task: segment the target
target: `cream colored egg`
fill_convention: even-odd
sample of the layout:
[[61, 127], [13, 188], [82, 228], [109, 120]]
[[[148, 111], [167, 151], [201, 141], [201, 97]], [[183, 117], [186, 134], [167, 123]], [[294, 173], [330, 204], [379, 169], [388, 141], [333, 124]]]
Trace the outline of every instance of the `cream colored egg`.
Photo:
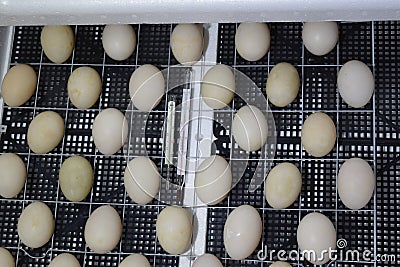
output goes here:
[[69, 200], [75, 202], [81, 201], [86, 198], [92, 188], [94, 177], [93, 169], [89, 161], [84, 158], [80, 156], [73, 156], [75, 157], [70, 157], [64, 161], [60, 169], [59, 176], [60, 187], [65, 197]]
[[222, 64], [220, 64], [215, 66], [208, 70], [203, 79], [201, 86], [201, 92], [202, 98], [206, 104], [210, 107], [214, 109], [220, 109], [226, 107], [232, 100], [234, 96], [235, 92], [235, 78], [231, 68]]
[[104, 28], [102, 38], [102, 44], [105, 51], [107, 55], [111, 58], [115, 60], [120, 61], [124, 60], [130, 57], [133, 53], [136, 47], [136, 40], [137, 42], [136, 34], [132, 26], [128, 25], [121, 24], [119, 25], [106, 25]]
[[213, 205], [220, 203], [227, 195], [231, 189], [232, 183], [232, 178], [231, 167], [225, 159], [218, 155], [214, 155], [204, 160], [199, 166], [196, 171], [195, 180], [195, 188], [196, 194], [199, 198], [204, 204]]
[[270, 102], [278, 107], [284, 107], [292, 103], [297, 96], [299, 91], [300, 85], [300, 80], [299, 75], [295, 67], [288, 63], [282, 62], [273, 67], [269, 74], [266, 85], [266, 93]]
[[71, 101], [74, 106], [80, 109], [87, 109], [91, 107], [95, 104], [99, 97], [101, 93], [102, 89], [102, 83], [101, 78], [97, 71], [90, 67], [79, 67], [73, 71], [68, 80], [67, 88], [69, 97]]
[[367, 205], [371, 198], [373, 194], [375, 186], [375, 177], [370, 165], [364, 160], [359, 158], [352, 158], [345, 161], [345, 162], [341, 167], [338, 174], [338, 193], [341, 200], [345, 206], [351, 209], [356, 210], [361, 209]]
[[294, 203], [298, 197], [300, 193], [302, 184], [302, 179], [301, 174], [297, 167], [291, 163], [285, 162], [279, 164], [272, 169], [269, 173], [265, 182], [265, 196], [267, 201], [270, 206], [276, 209], [283, 209], [288, 207]]
[[8, 70], [2, 82], [1, 91], [0, 91], [4, 101], [8, 106], [15, 107], [21, 106], [29, 100], [35, 92], [37, 83], [37, 77], [36, 73], [34, 69], [28, 65], [24, 64], [18, 64]]
[[374, 77], [370, 69], [367, 65], [360, 61], [356, 60], [352, 60], [344, 64], [341, 68], [338, 74], [337, 79], [338, 90], [341, 96], [346, 103], [350, 106], [355, 108], [359, 108], [365, 106], [370, 100], [373, 94], [375, 85]]
[[81, 267], [80, 263], [79, 262], [76, 258], [76, 257], [71, 254], [67, 253], [63, 253], [54, 258], [51, 262], [48, 267]]
[[302, 33], [302, 37], [304, 45], [308, 51], [315, 55], [320, 56], [328, 54], [329, 52], [333, 50], [337, 43], [339, 38], [338, 31], [338, 26], [336, 22], [331, 22], [326, 21], [322, 22], [305, 22], [303, 28]]
[[162, 248], [167, 252], [171, 254], [180, 254], [186, 251], [189, 247], [191, 242], [192, 232], [192, 227], [191, 220], [187, 211], [183, 208], [175, 206], [168, 206], [161, 211], [157, 218], [156, 227], [157, 237], [159, 241]]
[[281, 261], [278, 261], [273, 263], [268, 267], [291, 267], [293, 266], [289, 264], [289, 263]]
[[247, 105], [239, 109], [236, 114], [233, 120], [232, 125], [232, 133], [236, 143], [240, 146], [239, 147], [247, 151], [254, 151], [258, 150], [266, 143], [268, 135], [268, 125], [265, 117], [263, 113], [256, 107], [251, 105]]
[[132, 254], [126, 258], [120, 263], [119, 267], [149, 267], [151, 266], [149, 262], [146, 257], [140, 254]]
[[252, 22], [250, 23], [241, 23], [236, 31], [235, 40], [235, 45], [236, 49], [240, 56], [246, 60], [251, 61], [255, 61], [259, 60], [266, 55], [270, 47], [270, 32], [267, 24], [263, 23], [256, 23]]
[[49, 152], [55, 148], [61, 141], [64, 135], [65, 128], [63, 119], [61, 117], [58, 113], [51, 111], [44, 111], [35, 117], [31, 122], [28, 128], [27, 137], [29, 148], [35, 153], [40, 154], [44, 154]]
[[130, 96], [134, 106], [141, 111], [149, 111], [158, 105], [162, 98], [165, 92], [165, 81], [163, 75], [160, 70], [156, 67], [150, 64], [146, 64], [141, 66], [132, 73], [129, 83], [129, 90]]
[[315, 212], [306, 215], [300, 222], [298, 226], [297, 233], [297, 239], [298, 245], [301, 251], [312, 251], [315, 253], [305, 253], [304, 255], [307, 260], [312, 263], [318, 265], [326, 264], [329, 260], [329, 253], [323, 253], [323, 251], [329, 251], [329, 249], [334, 250], [336, 247], [336, 231], [332, 223], [329, 218], [322, 214], [317, 212]]
[[47, 205], [41, 202], [33, 202], [24, 209], [19, 218], [17, 228], [19, 237], [24, 244], [29, 247], [33, 248], [37, 248], [41, 247], [47, 243], [51, 238], [53, 234], [55, 225], [53, 214]]
[[201, 25], [193, 24], [178, 24], [174, 29], [171, 35], [171, 49], [174, 56], [179, 63], [186, 65], [191, 65], [198, 61], [201, 58], [203, 50], [203, 29]]
[[259, 214], [255, 208], [251, 206], [247, 205], [243, 205], [234, 209], [229, 215], [225, 223], [224, 228], [224, 241], [225, 249], [228, 254], [232, 259], [237, 260], [241, 260], [246, 258], [250, 256], [254, 251], [257, 247], [261, 239], [262, 229], [262, 222]]
[[0, 155], [0, 196], [6, 198], [10, 198], [14, 197], [19, 194], [24, 186], [27, 177], [27, 173], [25, 164], [21, 158], [17, 155], [12, 153], [7, 153]]
[[118, 110], [114, 108], [109, 108], [100, 112], [96, 117], [93, 124], [92, 129], [92, 134], [93, 140], [97, 148], [102, 154], [106, 155], [110, 155], [114, 154], [120, 150], [123, 145], [126, 141], [128, 136], [128, 122], [124, 115]]
[[118, 244], [120, 240], [122, 232], [122, 225], [120, 217], [118, 213], [115, 209], [108, 205], [105, 205], [98, 208], [92, 212], [87, 221], [85, 226], [84, 235], [85, 240], [89, 248], [93, 251], [98, 254], [104, 254], [114, 249]]
[[135, 203], [142, 204], [146, 204], [152, 201], [157, 194], [159, 190], [160, 182], [160, 175], [158, 171], [157, 167], [152, 160], [146, 157], [137, 157], [130, 161], [125, 169], [124, 178], [124, 182], [125, 188], [129, 196]]
[[54, 26], [48, 25], [43, 27], [41, 34], [41, 43], [43, 50], [45, 54], [52, 62], [57, 63], [62, 63], [66, 61], [71, 55], [74, 47], [74, 34], [70, 26], [58, 26], [60, 25]]
[[203, 254], [203, 255], [197, 258], [193, 264], [192, 267], [223, 267], [223, 266], [219, 259], [215, 256], [211, 254]]
[[13, 257], [9, 251], [7, 249], [0, 247], [0, 257], [2, 265], [0, 266], [5, 267], [15, 267], [15, 261]]
[[317, 112], [310, 115], [305, 121], [302, 127], [301, 139], [303, 146], [307, 152], [311, 155], [315, 157], [322, 157], [328, 154], [333, 149], [336, 142], [336, 129], [335, 125], [330, 117], [326, 114], [321, 112]]

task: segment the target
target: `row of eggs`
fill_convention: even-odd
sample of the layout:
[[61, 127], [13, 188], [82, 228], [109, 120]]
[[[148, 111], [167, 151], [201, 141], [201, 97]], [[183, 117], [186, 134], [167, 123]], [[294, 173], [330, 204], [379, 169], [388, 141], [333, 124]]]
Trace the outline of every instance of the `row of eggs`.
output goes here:
[[[249, 61], [256, 61], [265, 56], [269, 49], [271, 39], [268, 25], [264, 23], [241, 23], [236, 30], [235, 39], [235, 47], [240, 56]], [[182, 64], [192, 64], [200, 59], [204, 48], [203, 32], [204, 30], [200, 24], [178, 24], [171, 33], [171, 49], [178, 62]], [[54, 63], [63, 63], [71, 56], [74, 46], [75, 40], [73, 30], [68, 26], [46, 26], [42, 28], [41, 37], [41, 45], [46, 56]], [[109, 57], [115, 60], [120, 61], [125, 60], [130, 57], [135, 50], [137, 42], [136, 34], [133, 28], [129, 25], [106, 25], [103, 30], [102, 39], [102, 43], [104, 50]], [[327, 54], [335, 47], [338, 40], [338, 25], [334, 22], [308, 22], [303, 25], [302, 38], [306, 49], [315, 55], [320, 56]]]
[[[264, 23], [241, 23], [236, 30], [235, 39], [235, 46], [239, 55], [246, 60], [251, 61], [256, 61], [265, 56], [269, 49], [271, 39], [268, 25]], [[171, 33], [171, 49], [178, 62], [182, 64], [192, 64], [200, 59], [204, 46], [203, 34], [204, 28], [199, 24], [178, 24]], [[108, 56], [113, 59], [119, 61], [125, 60], [130, 57], [135, 50], [137, 42], [136, 34], [133, 28], [129, 25], [122, 25], [106, 25], [103, 30], [102, 39], [102, 44], [105, 51]], [[332, 51], [338, 41], [338, 26], [336, 22], [308, 22], [303, 25], [302, 37], [305, 48], [313, 54], [319, 56], [325, 55]], [[42, 31], [41, 36], [41, 42], [44, 52], [49, 59], [55, 63], [63, 63], [71, 56], [74, 46], [75, 39], [72, 29], [68, 26], [45, 26]]]
[[[348, 105], [358, 108], [364, 106], [369, 102], [374, 90], [374, 78], [368, 66], [357, 60], [353, 60], [344, 64], [338, 74], [337, 81], [339, 93]], [[162, 72], [155, 66], [148, 64], [139, 67], [133, 72], [129, 81], [129, 93], [135, 107], [141, 111], [150, 111], [159, 104], [165, 92], [165, 82]], [[213, 109], [225, 108], [233, 99], [235, 92], [235, 78], [231, 68], [225, 65], [219, 64], [208, 70], [203, 79], [201, 93], [206, 104]], [[277, 107], [284, 107], [290, 104], [297, 97], [300, 86], [300, 80], [296, 68], [289, 63], [283, 62], [273, 67], [270, 72], [266, 84], [266, 94], [270, 102]], [[101, 78], [97, 71], [90, 67], [79, 67], [73, 71], [68, 80], [67, 89], [69, 97], [73, 105], [80, 109], [88, 109], [96, 103], [102, 91], [102, 83]], [[35, 72], [29, 65], [20, 64], [11, 68], [3, 79], [2, 88], [2, 95], [6, 104], [13, 107], [21, 106], [31, 98], [35, 91], [37, 83], [37, 76]]]
[[[256, 209], [249, 205], [243, 205], [234, 209], [228, 216], [224, 225], [223, 237], [225, 250], [230, 257], [235, 260], [243, 260], [251, 256], [260, 243], [262, 234], [262, 221], [260, 215]], [[336, 231], [333, 224], [327, 216], [317, 212], [312, 212], [302, 218], [297, 228], [297, 243], [301, 251], [312, 251], [318, 256], [313, 258], [312, 253], [303, 254], [309, 262], [317, 265], [326, 264], [330, 259], [328, 253], [323, 252], [334, 250], [336, 246]], [[157, 238], [162, 248], [167, 252], [174, 255], [182, 254], [189, 249], [192, 238], [192, 221], [190, 213], [185, 208], [174, 206], [167, 206], [157, 215], [156, 226]], [[84, 238], [89, 248], [97, 254], [104, 254], [116, 248], [122, 236], [122, 223], [118, 212], [112, 207], [104, 204], [93, 211], [87, 220], [84, 229]], [[24, 209], [18, 221], [18, 233], [21, 240], [24, 244], [34, 248], [42, 246], [50, 240], [54, 232], [55, 225], [54, 218], [51, 211], [47, 205], [41, 202], [33, 202]], [[198, 257], [193, 266], [222, 266], [218, 258], [213, 255], [206, 254]], [[63, 259], [63, 254], [57, 257], [50, 263], [49, 267], [58, 267], [69, 266], [73, 263], [80, 266], [75, 257], [68, 253], [68, 259]], [[120, 263], [120, 267], [135, 263], [139, 266], [149, 266], [148, 260], [140, 254], [133, 254]], [[7, 250], [0, 248], [0, 256], [9, 256], [10, 259], [5, 267], [15, 267], [15, 262]], [[283, 266], [292, 266], [288, 264]]]
[[[69, 253], [63, 253], [54, 258], [49, 265], [49, 267], [82, 267], [76, 257]], [[119, 267], [133, 267], [131, 266], [140, 267], [149, 267], [151, 266], [147, 258], [140, 254], [131, 254], [122, 261], [119, 265]], [[219, 259], [215, 256], [211, 254], [204, 254], [196, 259], [192, 266], [195, 267], [223, 267]], [[5, 249], [0, 247], [0, 258], [2, 259], [4, 266], [2, 267], [15, 267], [15, 261], [13, 257], [9, 251]], [[274, 267], [292, 267], [288, 264], [283, 262], [277, 262], [269, 266]]]
[[[362, 209], [369, 201], [373, 193], [375, 185], [374, 175], [370, 166], [366, 161], [359, 158], [352, 158], [345, 161], [339, 170], [337, 183], [339, 196], [345, 206], [351, 209]], [[232, 188], [232, 173], [230, 164], [221, 156], [215, 155], [204, 159], [196, 170], [194, 184], [197, 197], [206, 205], [215, 205], [223, 201]], [[124, 185], [129, 196], [136, 204], [149, 204], [158, 193], [162, 177], [159, 173], [157, 167], [149, 157], [136, 157], [127, 164], [124, 173]], [[300, 194], [302, 183], [302, 176], [297, 167], [291, 163], [285, 162], [277, 165], [268, 173], [265, 182], [265, 197], [270, 206], [277, 209], [284, 209], [293, 204]], [[74, 202], [82, 201], [89, 193], [93, 185], [94, 173], [91, 164], [84, 158], [80, 156], [74, 156], [66, 159], [61, 166], [59, 173], [60, 188], [66, 198]], [[25, 164], [16, 154], [10, 153], [0, 155], [0, 181], [3, 185], [0, 189], [0, 196], [7, 198], [12, 198], [19, 194], [25, 184], [27, 175]]]

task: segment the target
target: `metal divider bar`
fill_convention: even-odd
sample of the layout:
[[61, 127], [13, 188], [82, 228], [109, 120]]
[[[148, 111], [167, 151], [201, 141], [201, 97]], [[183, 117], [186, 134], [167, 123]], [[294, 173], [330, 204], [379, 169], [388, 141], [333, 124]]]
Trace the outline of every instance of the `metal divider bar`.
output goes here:
[[[0, 49], [0, 63], [4, 63], [0, 65], [0, 94], [1, 92], [1, 85], [3, 78], [5, 75], [7, 73], [11, 57], [12, 44], [13, 40], [14, 31], [14, 27], [11, 26], [7, 27], [0, 27]], [[6, 131], [7, 127], [3, 125], [2, 124], [3, 115], [4, 103], [3, 99], [0, 96], [0, 138], [1, 140], [1, 135]]]
[[213, 140], [213, 111], [202, 102], [200, 92], [202, 79], [206, 71], [210, 68], [212, 64], [216, 63], [217, 57], [218, 24], [207, 24], [203, 26], [207, 27], [209, 35], [205, 37], [207, 44], [206, 49], [203, 53], [203, 60], [193, 65], [192, 70], [192, 92], [191, 96], [192, 100], [191, 106], [190, 119], [189, 140], [188, 145], [189, 149], [186, 159], [189, 159], [186, 165], [184, 195], [183, 205], [193, 207], [193, 227], [194, 231], [193, 235], [192, 248], [189, 257], [181, 256], [178, 265], [184, 267], [191, 266], [196, 256], [200, 256], [206, 252], [207, 218], [207, 207], [202, 204], [195, 194], [194, 185], [195, 175], [195, 171], [199, 164], [200, 158], [206, 157], [211, 155], [211, 146], [201, 146], [202, 140]]

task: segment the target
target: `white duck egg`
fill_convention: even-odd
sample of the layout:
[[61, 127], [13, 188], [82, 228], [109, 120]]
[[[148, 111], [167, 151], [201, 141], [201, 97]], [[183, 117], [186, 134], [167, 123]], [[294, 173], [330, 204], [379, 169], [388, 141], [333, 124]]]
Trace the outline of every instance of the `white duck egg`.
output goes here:
[[197, 258], [193, 264], [192, 267], [223, 267], [223, 266], [219, 259], [215, 256], [211, 254], [203, 254], [203, 255]]
[[266, 23], [251, 23], [241, 23], [236, 31], [235, 38], [235, 45], [236, 49], [240, 56], [246, 60], [251, 61], [255, 61], [259, 60], [266, 55], [270, 47], [270, 31]]
[[27, 137], [29, 148], [35, 153], [40, 154], [44, 154], [49, 152], [55, 148], [61, 141], [64, 135], [65, 128], [63, 119], [61, 117], [58, 113], [51, 111], [44, 111], [35, 117], [31, 122], [28, 128]]
[[65, 197], [69, 200], [75, 202], [81, 201], [86, 198], [90, 191], [92, 187], [94, 178], [94, 174], [93, 169], [91, 165], [88, 160], [80, 156], [73, 156], [65, 160], [62, 165], [59, 172], [59, 177], [60, 187]]
[[323, 252], [336, 249], [336, 231], [332, 223], [329, 218], [322, 214], [317, 212], [315, 212], [306, 215], [300, 222], [298, 226], [297, 233], [297, 240], [300, 250], [304, 251], [305, 250], [312, 251], [315, 253], [305, 253], [304, 255], [307, 260], [312, 263], [318, 265], [326, 264], [329, 260], [329, 253], [323, 253]]
[[0, 196], [6, 198], [10, 198], [14, 197], [20, 193], [25, 184], [27, 176], [26, 166], [22, 159], [17, 155], [13, 153], [6, 153], [1, 155], [0, 156]]
[[114, 249], [118, 244], [120, 240], [122, 232], [122, 225], [120, 217], [118, 213], [115, 209], [108, 205], [105, 205], [98, 208], [92, 212], [87, 221], [85, 226], [84, 235], [85, 240], [87, 244], [91, 250], [98, 254], [104, 254]]
[[232, 259], [237, 260], [242, 260], [250, 256], [254, 251], [257, 247], [261, 239], [262, 229], [262, 222], [259, 214], [255, 208], [251, 206], [247, 205], [243, 205], [234, 209], [229, 215], [225, 223], [224, 228], [224, 241], [225, 249], [228, 254]]
[[293, 266], [289, 264], [289, 263], [281, 261], [278, 261], [273, 263], [268, 267], [291, 267]]
[[192, 232], [192, 227], [191, 220], [188, 213], [184, 208], [175, 206], [168, 206], [161, 211], [157, 218], [156, 225], [156, 229], [157, 237], [159, 241], [162, 248], [167, 252], [171, 254], [180, 254], [184, 252], [188, 249], [191, 242]]
[[270, 206], [276, 209], [283, 209], [288, 207], [294, 203], [298, 197], [300, 193], [302, 184], [302, 179], [301, 174], [297, 167], [293, 163], [284, 162], [274, 167], [269, 173], [265, 182], [265, 196], [267, 201]]
[[55, 225], [53, 214], [47, 205], [41, 202], [33, 202], [24, 209], [19, 218], [17, 227], [19, 236], [22, 242], [29, 247], [34, 248], [38, 248], [46, 244], [51, 238], [53, 234]]
[[95, 104], [99, 97], [101, 93], [102, 89], [102, 83], [101, 78], [97, 71], [90, 67], [79, 67], [73, 71], [68, 80], [67, 88], [69, 97], [71, 101], [74, 106], [80, 109], [87, 109], [91, 107]]
[[358, 158], [352, 158], [345, 161], [345, 162], [341, 167], [338, 174], [338, 193], [341, 200], [345, 206], [351, 209], [356, 210], [361, 209], [368, 204], [373, 194], [375, 186], [375, 179], [373, 171], [369, 164], [365, 160]]
[[102, 154], [107, 155], [111, 155], [117, 153], [121, 148], [127, 139], [128, 135], [128, 122], [124, 115], [118, 110], [114, 108], [109, 108], [100, 112], [96, 117], [93, 123], [92, 134], [93, 140], [97, 148]]
[[122, 261], [119, 265], [119, 267], [149, 267], [151, 266], [149, 262], [146, 257], [140, 254], [131, 254]]
[[269, 101], [273, 104], [278, 107], [284, 107], [290, 104], [297, 96], [299, 91], [300, 85], [300, 80], [299, 75], [295, 67], [290, 64], [285, 62], [281, 62], [272, 68], [269, 74], [266, 85], [266, 92]]
[[215, 66], [208, 70], [203, 79], [201, 86], [201, 92], [202, 98], [206, 104], [210, 107], [214, 109], [220, 109], [226, 107], [232, 100], [234, 96], [235, 92], [235, 78], [231, 68], [222, 64], [220, 64]]
[[220, 203], [226, 196], [229, 192], [231, 188], [232, 182], [232, 177], [231, 168], [227, 161], [220, 156], [216, 155], [207, 158], [200, 164], [196, 171], [195, 180], [195, 190], [197, 195], [202, 202], [209, 205], [214, 205]]
[[67, 253], [63, 253], [55, 257], [48, 266], [49, 267], [81, 267], [80, 263], [79, 262], [76, 257], [71, 254]]
[[201, 58], [203, 50], [203, 29], [201, 25], [193, 24], [178, 24], [173, 30], [171, 37], [171, 49], [176, 60], [180, 63], [184, 65], [191, 65], [198, 61]]
[[302, 144], [306, 151], [311, 155], [315, 157], [322, 157], [328, 154], [333, 149], [336, 142], [336, 128], [334, 123], [330, 117], [326, 114], [321, 112], [317, 112], [312, 114], [307, 118], [303, 124], [301, 134], [301, 138]]
[[150, 111], [158, 105], [162, 98], [165, 92], [165, 81], [163, 75], [160, 70], [156, 67], [150, 64], [146, 64], [141, 66], [134, 71], [131, 76], [129, 83], [129, 90], [130, 96], [134, 106], [141, 111]]
[[305, 22], [303, 28], [302, 33], [302, 37], [304, 45], [308, 51], [315, 55], [320, 56], [328, 54], [336, 45], [338, 41], [339, 37], [339, 33], [338, 26], [336, 22], [331, 22], [325, 21], [323, 22]]
[[2, 265], [2, 267], [15, 267], [15, 261], [12, 255], [7, 249], [0, 247], [0, 257]]
[[4, 101], [8, 106], [15, 107], [21, 106], [29, 100], [35, 92], [37, 83], [37, 76], [35, 70], [31, 66], [24, 64], [17, 64], [8, 70], [2, 82], [1, 91], [0, 91]]
[[375, 85], [374, 77], [370, 69], [367, 65], [360, 61], [356, 60], [351, 60], [343, 65], [340, 70], [337, 77], [337, 82], [338, 90], [343, 100], [350, 106], [355, 108], [359, 108], [365, 106], [370, 100], [373, 94]]
[[124, 178], [124, 182], [125, 188], [129, 196], [135, 203], [142, 204], [146, 204], [152, 201], [157, 194], [159, 190], [160, 182], [160, 175], [158, 171], [157, 167], [152, 160], [146, 157], [137, 157], [130, 161], [125, 169]]
[[232, 125], [232, 133], [236, 143], [240, 146], [239, 147], [247, 151], [254, 151], [258, 150], [266, 143], [268, 135], [268, 126], [267, 121], [264, 115], [257, 107], [250, 105], [246, 105], [238, 110], [233, 120]]
[[137, 40], [135, 31], [131, 25], [120, 24], [118, 25], [106, 25], [104, 28], [102, 38], [102, 44], [105, 51], [107, 55], [111, 58], [115, 60], [120, 61], [124, 60], [130, 57], [133, 53], [136, 47]]
[[70, 26], [62, 26], [58, 25], [54, 26], [52, 25], [48, 25], [43, 27], [41, 34], [41, 43], [43, 50], [45, 54], [52, 62], [60, 64], [64, 62], [71, 56], [74, 45], [75, 40], [74, 39], [74, 34]]

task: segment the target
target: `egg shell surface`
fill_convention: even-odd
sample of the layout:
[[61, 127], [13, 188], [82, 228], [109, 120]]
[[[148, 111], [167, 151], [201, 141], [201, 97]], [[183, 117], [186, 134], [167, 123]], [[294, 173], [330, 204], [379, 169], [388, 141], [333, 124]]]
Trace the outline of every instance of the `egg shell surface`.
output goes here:
[[5, 103], [9, 106], [13, 107], [17, 107], [22, 105], [26, 103], [30, 99], [34, 93], [36, 89], [37, 83], [37, 75], [34, 69], [30, 66], [26, 64], [17, 64], [8, 70], [8, 71], [3, 79], [1, 89], [1, 94]]

